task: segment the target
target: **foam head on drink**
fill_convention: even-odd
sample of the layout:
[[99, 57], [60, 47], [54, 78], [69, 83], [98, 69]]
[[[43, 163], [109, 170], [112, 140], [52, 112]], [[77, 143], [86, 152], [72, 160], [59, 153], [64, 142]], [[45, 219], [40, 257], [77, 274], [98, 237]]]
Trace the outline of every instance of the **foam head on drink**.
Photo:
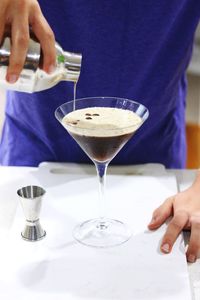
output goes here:
[[88, 107], [90, 108], [79, 109], [71, 112], [64, 117], [62, 121], [63, 125], [70, 133], [75, 134], [87, 136], [103, 137], [116, 136], [133, 133], [141, 126], [142, 120], [138, 115], [130, 110], [126, 110], [117, 108], [103, 107]]

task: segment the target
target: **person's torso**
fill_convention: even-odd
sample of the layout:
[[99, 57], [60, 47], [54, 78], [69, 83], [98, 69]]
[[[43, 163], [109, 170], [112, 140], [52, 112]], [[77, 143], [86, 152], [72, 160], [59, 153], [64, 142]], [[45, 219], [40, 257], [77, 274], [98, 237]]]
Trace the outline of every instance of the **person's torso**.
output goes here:
[[[176, 158], [176, 153], [184, 142], [183, 132], [184, 120], [185, 94], [186, 89], [184, 76], [191, 54], [194, 32], [200, 16], [200, 2], [195, 0], [154, 1], [128, 0], [117, 1], [97, 0], [88, 1], [84, 0], [73, 1], [69, 0], [50, 1], [46, 0], [39, 0], [44, 15], [55, 33], [56, 40], [60, 43], [65, 50], [82, 53], [83, 59], [81, 74], [77, 89], [77, 98], [92, 96], [113, 96], [129, 98], [142, 103], [149, 108], [150, 116], [147, 122], [114, 160], [115, 163], [141, 163], [148, 159], [147, 148], [151, 162], [155, 160], [171, 165], [167, 160], [166, 151], [172, 153]], [[38, 133], [39, 138], [50, 145], [55, 155], [55, 160], [81, 161], [87, 161], [85, 156], [76, 144], [55, 119], [54, 112], [59, 105], [73, 98], [73, 84], [68, 82], [62, 82], [50, 90], [31, 95], [20, 93], [10, 93], [10, 100], [7, 106], [7, 113], [25, 124], [31, 130]]]

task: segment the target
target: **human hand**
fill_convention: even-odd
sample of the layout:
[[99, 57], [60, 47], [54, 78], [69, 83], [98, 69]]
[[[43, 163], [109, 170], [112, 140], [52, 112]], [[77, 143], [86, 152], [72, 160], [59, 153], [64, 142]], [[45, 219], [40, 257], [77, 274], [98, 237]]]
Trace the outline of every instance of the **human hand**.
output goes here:
[[148, 227], [150, 230], [154, 230], [158, 228], [166, 221], [168, 217], [172, 216], [172, 218], [168, 225], [166, 232], [162, 240], [160, 249], [164, 253], [169, 253], [172, 249], [173, 245], [181, 231], [184, 229], [191, 230], [189, 245], [186, 254], [188, 262], [195, 262], [198, 257], [200, 257], [200, 173], [196, 179], [192, 186], [186, 190], [175, 195], [169, 198], [159, 207], [153, 212], [153, 216], [151, 221]]
[[33, 32], [40, 43], [44, 55], [43, 68], [46, 72], [50, 73], [53, 71], [55, 64], [55, 40], [53, 32], [47, 22], [42, 13], [38, 3], [36, 0], [0, 0], [0, 44], [4, 34], [4, 32], [8, 29], [11, 34], [11, 40], [12, 44], [11, 49], [11, 53], [6, 78], [7, 82], [13, 83], [17, 80], [22, 69], [24, 64], [28, 47], [29, 41], [29, 31], [30, 27]]

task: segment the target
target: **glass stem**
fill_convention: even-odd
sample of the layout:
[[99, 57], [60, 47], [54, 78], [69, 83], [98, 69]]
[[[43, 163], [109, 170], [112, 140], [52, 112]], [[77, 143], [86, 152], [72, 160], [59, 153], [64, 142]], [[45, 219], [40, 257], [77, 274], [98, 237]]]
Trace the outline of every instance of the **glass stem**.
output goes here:
[[96, 167], [99, 184], [99, 201], [100, 217], [101, 219], [105, 218], [105, 187], [106, 175], [108, 164], [109, 163], [104, 163], [94, 162]]

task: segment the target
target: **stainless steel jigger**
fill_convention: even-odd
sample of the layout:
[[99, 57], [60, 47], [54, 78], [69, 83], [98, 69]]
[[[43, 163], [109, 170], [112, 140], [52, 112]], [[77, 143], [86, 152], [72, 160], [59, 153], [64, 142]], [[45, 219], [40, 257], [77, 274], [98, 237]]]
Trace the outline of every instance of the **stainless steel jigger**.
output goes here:
[[24, 229], [21, 233], [21, 235], [24, 240], [31, 241], [36, 241], [40, 240], [45, 237], [46, 233], [42, 228], [39, 221], [39, 216], [41, 208], [42, 198], [45, 195], [46, 191], [42, 188], [38, 186], [25, 186], [27, 187], [23, 187], [17, 191], [18, 196], [20, 197], [20, 201], [26, 218], [26, 224]]

